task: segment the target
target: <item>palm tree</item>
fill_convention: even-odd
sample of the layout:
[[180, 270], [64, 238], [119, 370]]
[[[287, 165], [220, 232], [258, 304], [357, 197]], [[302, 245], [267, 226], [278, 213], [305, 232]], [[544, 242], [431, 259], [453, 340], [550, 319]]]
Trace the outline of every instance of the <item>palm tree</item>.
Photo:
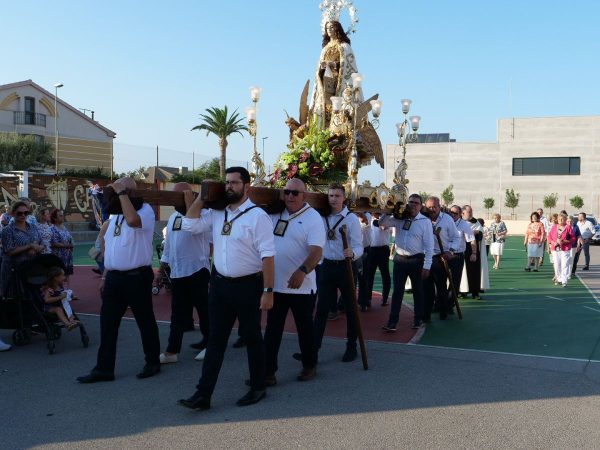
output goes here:
[[199, 114], [203, 121], [200, 125], [195, 126], [192, 130], [207, 130], [207, 137], [211, 132], [219, 138], [220, 156], [219, 166], [221, 179], [225, 179], [226, 159], [226, 151], [228, 143], [227, 137], [234, 133], [238, 133], [243, 136], [242, 131], [248, 131], [247, 127], [241, 123], [243, 119], [236, 110], [229, 116], [227, 105], [222, 109], [215, 107], [206, 109], [206, 114]]

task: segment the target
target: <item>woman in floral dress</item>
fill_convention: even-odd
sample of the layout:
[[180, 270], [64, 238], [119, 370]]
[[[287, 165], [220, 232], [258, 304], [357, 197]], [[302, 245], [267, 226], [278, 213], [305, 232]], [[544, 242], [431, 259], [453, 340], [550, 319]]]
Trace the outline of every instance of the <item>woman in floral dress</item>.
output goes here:
[[73, 242], [71, 234], [64, 225], [64, 211], [56, 209], [51, 212], [52, 231], [51, 244], [52, 252], [59, 257], [65, 266], [65, 275], [69, 276], [69, 275], [73, 274]]

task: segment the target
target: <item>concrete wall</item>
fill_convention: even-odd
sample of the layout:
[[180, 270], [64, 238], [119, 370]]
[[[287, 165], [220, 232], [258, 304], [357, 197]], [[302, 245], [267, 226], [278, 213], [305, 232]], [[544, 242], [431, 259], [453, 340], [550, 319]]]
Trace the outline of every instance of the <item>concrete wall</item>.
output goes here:
[[[579, 195], [585, 200], [583, 210], [598, 216], [600, 212], [600, 179], [597, 175], [600, 171], [600, 116], [580, 117], [531, 118], [521, 119], [499, 119], [498, 124], [498, 142], [457, 142], [422, 144], [409, 144], [407, 148], [408, 177], [411, 192], [425, 191], [438, 196], [450, 184], [454, 184], [455, 203], [472, 205], [477, 216], [486, 218], [487, 214], [483, 207], [483, 198], [494, 197], [495, 205], [491, 212], [498, 212], [508, 220], [512, 211], [504, 206], [506, 189], [513, 189], [520, 194], [520, 205], [515, 211], [518, 219], [526, 219], [531, 211], [543, 206], [543, 197], [551, 193], [557, 193], [559, 197], [556, 209], [565, 209], [570, 212], [575, 212], [568, 202], [571, 197]], [[529, 157], [552, 157], [581, 157], [581, 175], [527, 176], [512, 176], [512, 158]], [[388, 145], [386, 158], [386, 185], [392, 185], [393, 172], [402, 153], [399, 145]]]

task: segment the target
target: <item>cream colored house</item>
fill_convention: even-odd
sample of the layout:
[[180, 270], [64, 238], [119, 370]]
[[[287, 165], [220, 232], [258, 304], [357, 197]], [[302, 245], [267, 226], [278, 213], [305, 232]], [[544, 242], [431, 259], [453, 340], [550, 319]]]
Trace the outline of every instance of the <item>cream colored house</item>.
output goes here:
[[[408, 145], [406, 158], [408, 165], [407, 175], [411, 192], [425, 192], [438, 196], [450, 184], [454, 185], [455, 204], [472, 204], [477, 217], [488, 217], [482, 203], [484, 198], [493, 198], [496, 204], [489, 212], [498, 212], [508, 219], [512, 211], [504, 206], [506, 189], [511, 189], [520, 194], [520, 202], [515, 211], [518, 219], [528, 219], [531, 211], [543, 206], [544, 196], [554, 193], [558, 194], [558, 201], [553, 213], [565, 208], [569, 212], [576, 212], [568, 200], [578, 194], [584, 201], [583, 211], [599, 216], [600, 210], [600, 116], [581, 116], [575, 117], [515, 118], [498, 120], [496, 142], [453, 142], [417, 143]], [[402, 154], [399, 145], [387, 145], [386, 158], [386, 185], [393, 185], [393, 173]]]
[[103, 126], [74, 107], [61, 100], [59, 95], [56, 104], [56, 112], [54, 94], [30, 80], [10, 84], [0, 85], [0, 132], [14, 132], [26, 135], [33, 135], [43, 139], [54, 147], [55, 143], [55, 124], [57, 125], [59, 138], [58, 149], [58, 163], [59, 171], [66, 169], [101, 168], [109, 174], [112, 168], [113, 150], [113, 143], [116, 133]]

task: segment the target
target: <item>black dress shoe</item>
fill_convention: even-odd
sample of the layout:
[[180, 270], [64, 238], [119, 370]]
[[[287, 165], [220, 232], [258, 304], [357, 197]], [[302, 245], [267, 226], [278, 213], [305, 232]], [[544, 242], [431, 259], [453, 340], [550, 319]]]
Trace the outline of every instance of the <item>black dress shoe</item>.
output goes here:
[[357, 351], [356, 347], [347, 347], [347, 348], [342, 358], [342, 362], [349, 362], [354, 361], [357, 357]]
[[242, 348], [246, 346], [246, 344], [243, 338], [242, 337], [238, 337], [238, 338], [234, 344], [233, 343], [233, 348]]
[[383, 300], [381, 304], [382, 307], [387, 306], [389, 305], [387, 304], [389, 304], [387, 300]]
[[210, 408], [210, 404], [211, 400], [210, 397], [206, 397], [201, 394], [197, 391], [190, 398], [186, 399], [182, 399], [178, 400], [178, 404], [191, 409], [198, 410], [206, 410]]
[[[265, 376], [265, 386], [268, 387], [272, 387], [276, 385], [277, 385], [277, 380], [275, 375], [273, 374], [274, 375], [269, 375]], [[250, 379], [246, 379], [245, 381], [245, 385], [252, 387], [251, 381]]]
[[207, 343], [206, 339], [204, 339], [196, 343], [190, 344], [190, 347], [196, 350], [200, 350], [199, 351], [203, 350], [207, 348]]
[[97, 274], [101, 275], [103, 273], [97, 268], [92, 268], [92, 271]]
[[366, 312], [368, 309], [369, 308], [365, 305], [361, 305], [360, 307], [360, 311], [362, 312]]
[[251, 389], [250, 391], [236, 402], [236, 406], [248, 406], [256, 403], [260, 401], [265, 398], [266, 394], [266, 390], [257, 390]]
[[114, 374], [109, 373], [105, 373], [93, 370], [87, 375], [78, 377], [77, 376], [77, 381], [82, 384], [87, 384], [99, 382], [112, 381], [115, 379]]
[[424, 323], [420, 320], [416, 320], [418, 321], [414, 321], [412, 328], [413, 329], [420, 329], [423, 324]]
[[298, 361], [302, 361], [302, 354], [297, 352], [298, 353], [293, 353], [292, 357], [294, 357], [292, 358]]
[[151, 377], [159, 373], [161, 369], [160, 364], [156, 365], [150, 365], [146, 364], [140, 373], [139, 373], [135, 376], [139, 379], [142, 379]]

